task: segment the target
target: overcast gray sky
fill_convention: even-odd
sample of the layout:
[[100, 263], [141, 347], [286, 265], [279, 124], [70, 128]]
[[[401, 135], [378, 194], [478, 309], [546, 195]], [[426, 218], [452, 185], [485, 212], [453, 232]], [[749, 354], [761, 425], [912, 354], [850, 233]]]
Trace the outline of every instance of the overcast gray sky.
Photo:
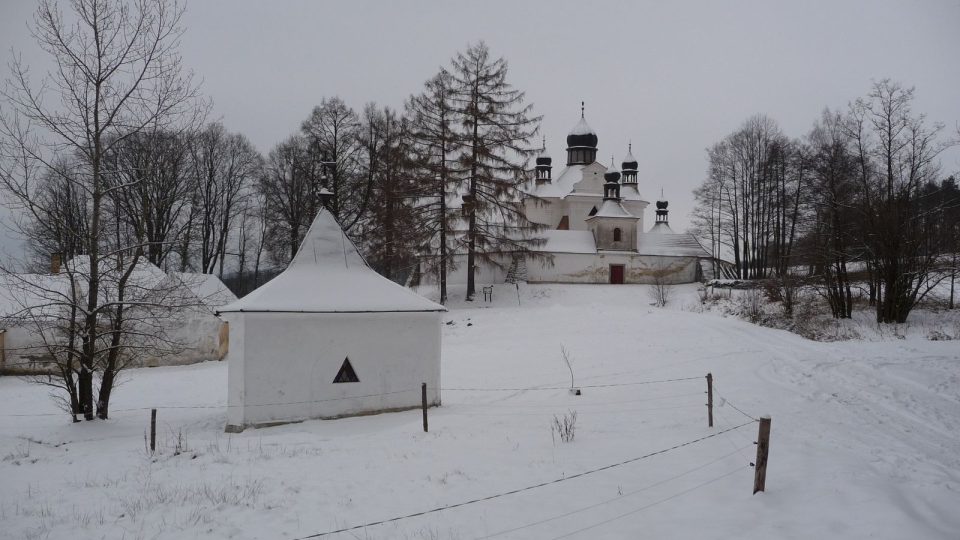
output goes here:
[[[358, 110], [369, 100], [396, 108], [467, 43], [485, 39], [495, 55], [508, 58], [511, 82], [534, 104], [555, 163], [564, 160], [564, 138], [578, 120], [581, 99], [586, 101], [586, 118], [599, 135], [600, 161], [614, 154], [619, 164], [630, 139], [640, 164], [640, 189], [652, 202], [664, 189], [675, 229], [686, 228], [692, 204], [691, 190], [704, 178], [706, 164], [705, 148], [733, 130], [750, 115], [763, 112], [775, 119], [789, 136], [803, 136], [824, 107], [839, 108], [869, 91], [872, 80], [888, 77], [916, 87], [915, 109], [942, 123], [955, 135], [960, 113], [960, 0], [897, 1], [703, 1], [695, 2], [587, 1], [313, 1], [189, 0], [182, 52], [185, 62], [203, 81], [202, 90], [214, 100], [214, 113], [229, 129], [245, 133], [264, 153], [293, 131], [323, 97], [338, 95]], [[12, 48], [39, 68], [46, 61], [26, 30], [35, 2], [24, 0], [2, 0], [0, 7], [0, 56], [7, 65]], [[944, 170], [960, 171], [960, 149], [943, 154]], [[8, 238], [0, 242], [9, 251], [14, 242]]]

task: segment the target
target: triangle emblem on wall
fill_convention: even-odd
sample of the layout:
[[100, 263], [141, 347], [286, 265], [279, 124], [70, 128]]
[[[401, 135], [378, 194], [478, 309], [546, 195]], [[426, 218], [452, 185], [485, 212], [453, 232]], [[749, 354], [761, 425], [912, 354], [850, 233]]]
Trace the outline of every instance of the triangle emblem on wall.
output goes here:
[[333, 382], [334, 383], [340, 383], [359, 382], [359, 378], [357, 377], [356, 373], [351, 364], [348, 357], [346, 357], [343, 363]]

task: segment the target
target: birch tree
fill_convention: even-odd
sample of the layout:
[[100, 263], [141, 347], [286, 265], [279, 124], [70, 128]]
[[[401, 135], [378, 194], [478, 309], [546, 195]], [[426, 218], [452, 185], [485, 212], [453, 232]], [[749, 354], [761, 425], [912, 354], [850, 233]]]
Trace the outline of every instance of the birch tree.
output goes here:
[[[68, 288], [38, 287], [33, 292], [45, 299], [43, 308], [24, 313], [39, 324], [50, 310], [56, 310], [62, 332], [47, 335], [62, 368], [59, 374], [63, 386], [76, 388], [69, 401], [71, 414], [89, 420], [108, 417], [109, 398], [124, 349], [137, 346], [134, 336], [148, 333], [144, 325], [130, 324], [124, 313], [131, 302], [148, 302], [127, 289], [148, 244], [142, 234], [118, 235], [115, 202], [118, 192], [131, 186], [108, 182], [108, 155], [123, 143], [149, 129], [159, 130], [197, 121], [201, 110], [191, 74], [184, 72], [177, 48], [181, 34], [182, 5], [162, 0], [141, 0], [129, 3], [112, 0], [70, 0], [67, 15], [51, 0], [40, 0], [32, 29], [38, 44], [52, 59], [54, 67], [38, 85], [31, 80], [29, 67], [16, 58], [11, 67], [11, 76], [2, 94], [8, 105], [0, 121], [5, 158], [16, 160], [22, 167], [3, 167], [2, 184], [7, 198], [34, 219], [55, 214], [37, 193], [34, 172], [41, 170], [57, 174], [56, 159], [67, 157], [77, 160], [71, 174], [60, 178], [71, 183], [87, 211], [82, 230], [82, 258], [71, 266]], [[166, 298], [151, 300], [163, 312]], [[94, 376], [101, 377], [100, 391], [94, 392]]]

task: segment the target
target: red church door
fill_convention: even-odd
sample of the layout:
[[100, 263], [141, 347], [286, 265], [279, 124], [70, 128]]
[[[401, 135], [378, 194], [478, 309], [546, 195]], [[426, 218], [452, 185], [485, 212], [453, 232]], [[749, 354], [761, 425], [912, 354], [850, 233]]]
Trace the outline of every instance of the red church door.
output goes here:
[[610, 284], [624, 284], [624, 265], [615, 265], [611, 264], [610, 267]]

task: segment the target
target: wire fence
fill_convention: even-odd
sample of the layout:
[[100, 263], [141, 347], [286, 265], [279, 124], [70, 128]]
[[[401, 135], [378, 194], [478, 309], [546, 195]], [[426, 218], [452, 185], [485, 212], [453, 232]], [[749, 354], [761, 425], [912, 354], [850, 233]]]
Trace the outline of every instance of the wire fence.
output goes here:
[[630, 497], [679, 479], [714, 464], [724, 460], [738, 453], [741, 449], [735, 449], [734, 451], [723, 455], [680, 473], [642, 487], [596, 503], [560, 513], [547, 518], [506, 529], [475, 539], [476, 540], [484, 540], [497, 537], [561, 519], [623, 500]]
[[[161, 410], [250, 408], [313, 404], [338, 401], [372, 398], [406, 393], [421, 392], [421, 386], [412, 388], [380, 393], [334, 397], [322, 399], [264, 403], [247, 403], [235, 405], [225, 404], [176, 405], [111, 409], [110, 414], [147, 411], [154, 409]], [[539, 385], [522, 388], [470, 388], [440, 387], [441, 392], [454, 391], [499, 392], [522, 392], [544, 390], [569, 390], [570, 387], [545, 386]], [[702, 380], [703, 376], [656, 380], [648, 380], [619, 383], [580, 386], [576, 388], [603, 388], [655, 384], [696, 380]], [[4, 417], [28, 417], [61, 416], [67, 413], [61, 411], [48, 413], [10, 413], [0, 414]]]
[[[614, 469], [671, 452], [715, 438], [724, 438], [733, 450], [676, 474], [617, 496], [534, 521], [498, 531], [479, 539], [493, 538], [523, 530], [624, 500], [629, 497], [672, 482], [736, 455], [748, 459], [743, 452], [754, 444], [737, 445], [732, 438], [738, 430], [760, 420], [730, 402], [726, 396], [720, 393], [714, 381], [713, 390], [716, 404], [720, 409], [727, 405], [749, 420], [734, 426], [723, 413], [716, 411], [727, 427], [706, 435], [638, 456], [547, 481], [520, 487], [445, 505], [347, 527], [311, 534], [297, 539], [303, 540], [334, 535], [396, 522], [472, 505], [539, 489]], [[616, 407], [633, 403], [652, 402], [700, 396], [704, 391], [686, 392], [624, 400], [608, 400], [577, 404], [576, 408], [586, 408], [586, 415], [595, 415], [654, 412], [704, 407], [702, 403], [644, 407]], [[236, 405], [220, 404], [156, 406], [115, 409], [110, 414], [125, 414], [152, 410], [229, 409], [233, 407], [259, 407], [297, 405], [383, 397], [423, 391], [421, 386], [387, 392], [334, 397], [322, 399]], [[541, 416], [552, 414], [558, 405], [535, 403], [480, 403], [466, 405], [471, 408], [465, 411], [454, 408], [441, 411], [441, 416]], [[614, 516], [565, 533], [554, 538], [566, 538], [624, 518], [695, 491], [739, 472], [750, 465], [744, 465], [688, 488]], [[541, 386], [509, 388], [487, 387], [480, 388], [440, 387], [442, 392], [513, 392], [570, 390], [567, 386]], [[578, 388], [605, 388], [674, 383], [698, 380], [703, 381], [703, 376], [633, 381], [579, 386]], [[65, 412], [54, 413], [4, 414], [0, 416], [17, 417], [58, 416]], [[95, 441], [106, 439], [89, 439]]]
[[716, 437], [730, 431], [738, 429], [755, 423], [751, 421], [704, 436], [639, 456], [552, 480], [497, 493], [486, 496], [403, 515], [339, 529], [316, 533], [298, 538], [297, 540], [304, 540], [337, 534], [422, 516], [492, 500], [553, 485], [602, 472], [673, 451]]

